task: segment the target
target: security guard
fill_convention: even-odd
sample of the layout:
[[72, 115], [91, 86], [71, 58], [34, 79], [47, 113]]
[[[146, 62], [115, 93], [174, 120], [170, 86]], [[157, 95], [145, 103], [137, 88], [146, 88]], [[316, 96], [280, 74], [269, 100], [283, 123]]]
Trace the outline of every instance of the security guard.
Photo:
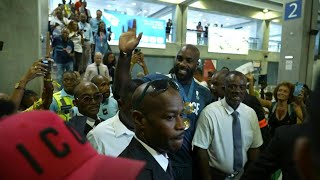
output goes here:
[[63, 89], [60, 91], [53, 94], [53, 98], [52, 102], [50, 106], [50, 110], [57, 113], [60, 117], [66, 121], [69, 121], [71, 117], [70, 116], [70, 111], [73, 106], [74, 106], [73, 102], [74, 98], [74, 90], [79, 81], [78, 81], [76, 73], [72, 71], [65, 71], [63, 75]]

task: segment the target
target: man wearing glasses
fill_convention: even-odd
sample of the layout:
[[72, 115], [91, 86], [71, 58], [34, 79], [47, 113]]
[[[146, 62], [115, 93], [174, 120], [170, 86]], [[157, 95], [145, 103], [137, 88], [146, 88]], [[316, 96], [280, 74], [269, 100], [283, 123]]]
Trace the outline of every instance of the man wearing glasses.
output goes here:
[[137, 88], [132, 97], [133, 108], [132, 117], [135, 127], [135, 134], [127, 148], [118, 156], [138, 160], [145, 160], [147, 163], [144, 169], [138, 177], [137, 179], [153, 179], [172, 180], [173, 177], [171, 164], [167, 154], [169, 152], [174, 152], [180, 149], [183, 143], [185, 131], [189, 126], [189, 122], [184, 113], [184, 109], [182, 99], [179, 94], [179, 87], [175, 82], [169, 79], [162, 79], [145, 83]]
[[[212, 96], [209, 90], [194, 81], [193, 76], [197, 66], [200, 55], [200, 53], [197, 47], [192, 45], [184, 45], [177, 54], [175, 64], [171, 75], [167, 76], [162, 74], [150, 74], [142, 78], [145, 82], [160, 79], [171, 79], [177, 83], [179, 87], [179, 93], [182, 98], [184, 109], [186, 109], [188, 119], [190, 119], [190, 125], [189, 129], [185, 131], [185, 133], [182, 147], [175, 153], [169, 153], [169, 157], [172, 159], [173, 173], [175, 179], [177, 180], [181, 179], [185, 180], [192, 179], [192, 140], [195, 130], [198, 117], [203, 108], [208, 104], [212, 102]], [[136, 38], [136, 22], [134, 19], [132, 28], [129, 28], [127, 32], [125, 32], [121, 35], [119, 43], [120, 55], [116, 69], [114, 89], [114, 92], [119, 92], [120, 90], [130, 78], [130, 57], [133, 51], [137, 46], [142, 36], [141, 32]]]
[[78, 111], [77, 115], [73, 117], [70, 121], [70, 123], [78, 132], [82, 137], [86, 137], [87, 133], [98, 125], [101, 121], [99, 117], [97, 115], [99, 111], [100, 105], [101, 101], [102, 103], [103, 96], [99, 91], [99, 90], [96, 85], [90, 82], [82, 82], [75, 88], [74, 101], [74, 105], [78, 107]]

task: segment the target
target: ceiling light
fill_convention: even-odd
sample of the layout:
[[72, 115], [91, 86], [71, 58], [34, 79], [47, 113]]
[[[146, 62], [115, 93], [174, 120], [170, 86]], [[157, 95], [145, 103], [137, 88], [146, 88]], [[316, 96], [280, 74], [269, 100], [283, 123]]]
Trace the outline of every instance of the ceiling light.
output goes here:
[[107, 8], [111, 8], [112, 6], [111, 5], [107, 5]]
[[266, 8], [264, 9], [263, 10], [264, 13], [266, 13], [270, 11]]
[[136, 3], [134, 2], [131, 4], [134, 6], [136, 6]]
[[201, 21], [206, 22], [206, 19], [204, 19]]
[[203, 1], [197, 1], [189, 5], [191, 7], [203, 9], [207, 9], [207, 8]]
[[179, 4], [185, 1], [186, 0], [160, 0], [158, 1], [164, 2], [176, 4]]

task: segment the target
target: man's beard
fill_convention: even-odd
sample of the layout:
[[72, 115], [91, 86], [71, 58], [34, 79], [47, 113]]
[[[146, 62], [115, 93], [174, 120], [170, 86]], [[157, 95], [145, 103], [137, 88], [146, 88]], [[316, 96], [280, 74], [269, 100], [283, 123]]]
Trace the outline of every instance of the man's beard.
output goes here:
[[186, 74], [184, 75], [179, 75], [179, 69], [178, 65], [175, 65], [174, 68], [174, 72], [176, 76], [179, 81], [185, 81], [189, 80], [193, 78], [193, 75], [195, 71], [195, 69], [192, 69], [186, 68], [182, 70], [186, 71]]

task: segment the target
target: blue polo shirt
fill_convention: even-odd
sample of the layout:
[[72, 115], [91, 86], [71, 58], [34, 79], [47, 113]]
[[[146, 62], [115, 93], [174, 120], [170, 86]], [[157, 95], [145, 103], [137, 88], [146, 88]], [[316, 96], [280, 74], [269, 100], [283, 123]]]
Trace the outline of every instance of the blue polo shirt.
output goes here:
[[74, 44], [69, 38], [67, 41], [63, 41], [63, 40], [60, 35], [60, 37], [54, 38], [53, 43], [52, 41], [53, 53], [53, 58], [55, 62], [55, 63], [60, 64], [65, 64], [71, 62], [73, 62], [73, 57], [72, 57], [63, 49], [71, 49], [71, 53], [75, 52], [74, 51]]

